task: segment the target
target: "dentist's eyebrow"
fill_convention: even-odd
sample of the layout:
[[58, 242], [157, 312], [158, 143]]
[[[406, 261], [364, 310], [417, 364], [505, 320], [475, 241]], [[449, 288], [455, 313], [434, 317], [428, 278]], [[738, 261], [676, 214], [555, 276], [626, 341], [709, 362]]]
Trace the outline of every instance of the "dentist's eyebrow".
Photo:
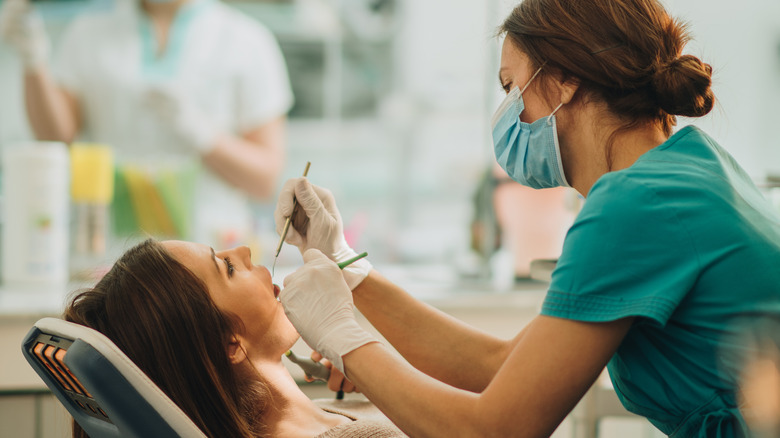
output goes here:
[[218, 264], [216, 259], [216, 255], [214, 250], [211, 246], [210, 248], [211, 253], [212, 257], [212, 260], [214, 264], [216, 269], [221, 276], [221, 271]]

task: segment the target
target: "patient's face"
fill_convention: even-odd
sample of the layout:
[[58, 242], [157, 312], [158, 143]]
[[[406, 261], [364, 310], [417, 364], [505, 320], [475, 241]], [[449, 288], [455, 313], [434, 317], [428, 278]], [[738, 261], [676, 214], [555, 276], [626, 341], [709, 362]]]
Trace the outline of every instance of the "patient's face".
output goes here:
[[272, 282], [270, 273], [266, 267], [252, 265], [250, 249], [245, 246], [216, 252], [207, 245], [181, 241], [166, 241], [162, 243], [178, 261], [185, 265], [203, 281], [216, 305], [222, 310], [237, 315], [245, 325], [246, 333], [239, 335], [245, 339], [250, 355], [255, 351], [278, 358], [297, 340], [298, 334], [284, 313], [281, 303], [276, 300], [279, 290]]

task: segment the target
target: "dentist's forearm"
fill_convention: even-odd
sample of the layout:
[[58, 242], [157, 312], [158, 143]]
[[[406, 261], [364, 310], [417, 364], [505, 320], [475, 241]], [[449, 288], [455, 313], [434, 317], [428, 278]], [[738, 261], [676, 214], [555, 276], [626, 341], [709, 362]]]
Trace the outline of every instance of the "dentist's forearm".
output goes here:
[[374, 270], [353, 292], [354, 301], [359, 310], [410, 364], [427, 374], [450, 385], [475, 392], [481, 392], [488, 384], [506, 358], [514, 342], [501, 340], [484, 333], [414, 298]]
[[45, 68], [38, 68], [31, 70], [27, 70], [24, 75], [25, 100], [27, 114], [30, 126], [37, 139], [49, 141], [59, 141], [67, 143], [71, 143], [78, 133], [80, 124], [79, 117], [79, 105], [76, 99], [67, 92], [59, 87]]
[[457, 389], [433, 379], [410, 367], [381, 343], [370, 343], [343, 356], [348, 379], [352, 382], [391, 420], [410, 437], [472, 437], [485, 436], [478, 406], [479, 398], [478, 394]]
[[263, 200], [270, 198], [275, 192], [278, 179], [284, 167], [285, 153], [285, 120], [281, 118], [268, 123], [243, 137], [226, 134], [220, 136], [214, 149], [208, 152], [203, 158], [204, 163], [227, 182], [240, 189], [256, 199]]

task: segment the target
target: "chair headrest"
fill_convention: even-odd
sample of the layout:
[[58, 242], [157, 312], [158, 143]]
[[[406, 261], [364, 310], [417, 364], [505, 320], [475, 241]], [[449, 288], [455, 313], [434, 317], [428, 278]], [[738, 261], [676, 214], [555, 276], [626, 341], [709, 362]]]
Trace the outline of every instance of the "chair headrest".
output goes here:
[[74, 418], [91, 437], [152, 436], [206, 437], [184, 412], [108, 338], [100, 332], [84, 326], [55, 318], [43, 318], [35, 324], [23, 341], [22, 349], [26, 359]]

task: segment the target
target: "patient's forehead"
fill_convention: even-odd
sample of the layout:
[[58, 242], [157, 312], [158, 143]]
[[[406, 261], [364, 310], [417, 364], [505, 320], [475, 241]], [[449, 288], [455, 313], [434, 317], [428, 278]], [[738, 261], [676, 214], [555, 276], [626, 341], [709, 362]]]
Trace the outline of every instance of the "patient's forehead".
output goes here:
[[213, 256], [211, 248], [207, 245], [190, 242], [174, 240], [161, 241], [161, 243], [178, 262], [188, 267], [200, 277], [204, 275], [208, 276], [209, 267]]
[[162, 246], [178, 259], [186, 257], [195, 257], [207, 255], [208, 256], [210, 251], [208, 246], [191, 242], [176, 240], [167, 240], [160, 242]]

